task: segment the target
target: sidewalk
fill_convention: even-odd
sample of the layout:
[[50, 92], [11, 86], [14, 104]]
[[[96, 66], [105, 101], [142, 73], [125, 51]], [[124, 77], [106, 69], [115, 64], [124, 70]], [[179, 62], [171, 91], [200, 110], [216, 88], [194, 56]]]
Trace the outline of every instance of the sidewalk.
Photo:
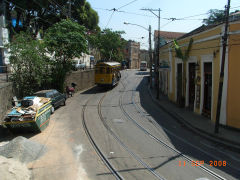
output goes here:
[[205, 117], [195, 113], [185, 108], [180, 108], [175, 104], [169, 100], [167, 96], [165, 96], [160, 93], [159, 100], [156, 99], [156, 90], [155, 88], [151, 89], [148, 87], [148, 91], [153, 101], [163, 110], [175, 119], [180, 123], [183, 124], [189, 129], [201, 136], [202, 136], [207, 139], [225, 146], [235, 151], [240, 152], [240, 131], [229, 129], [230, 128], [219, 127], [219, 133], [215, 135], [214, 130], [215, 126], [213, 122], [209, 119]]

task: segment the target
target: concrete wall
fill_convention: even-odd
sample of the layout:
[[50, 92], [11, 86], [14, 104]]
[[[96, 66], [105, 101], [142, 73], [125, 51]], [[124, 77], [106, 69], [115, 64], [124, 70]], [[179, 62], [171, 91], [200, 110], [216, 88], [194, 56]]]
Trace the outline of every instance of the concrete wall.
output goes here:
[[12, 97], [14, 96], [13, 93], [12, 83], [1, 83], [0, 86], [0, 124], [1, 122], [9, 109], [12, 107]]
[[85, 71], [74, 71], [67, 75], [65, 82], [65, 85], [71, 86], [71, 82], [72, 84], [74, 81], [75, 85], [76, 83], [77, 85], [75, 90], [77, 91], [92, 87], [92, 85], [93, 87], [95, 83], [94, 74], [95, 76], [95, 71], [93, 70], [87, 70]]

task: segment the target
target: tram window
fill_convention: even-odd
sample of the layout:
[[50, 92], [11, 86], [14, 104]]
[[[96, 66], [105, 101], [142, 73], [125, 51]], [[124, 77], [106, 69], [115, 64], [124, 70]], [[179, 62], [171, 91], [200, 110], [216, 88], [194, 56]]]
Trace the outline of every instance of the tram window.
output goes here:
[[108, 67], [106, 70], [106, 74], [110, 74], [111, 72], [111, 68]]
[[95, 71], [96, 74], [100, 73], [99, 72], [99, 68], [96, 68]]
[[101, 67], [99, 73], [100, 74], [104, 74], [105, 72], [105, 68], [103, 67]]

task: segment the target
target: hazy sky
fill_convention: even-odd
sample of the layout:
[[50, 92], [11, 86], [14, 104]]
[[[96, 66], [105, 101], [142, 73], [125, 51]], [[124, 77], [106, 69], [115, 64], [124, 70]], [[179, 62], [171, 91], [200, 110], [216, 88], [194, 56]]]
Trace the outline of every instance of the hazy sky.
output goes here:
[[[147, 49], [148, 45], [148, 31], [144, 30], [144, 29], [137, 26], [129, 25], [124, 25], [123, 22], [127, 22], [143, 26], [147, 28], [151, 25], [152, 26], [152, 30], [156, 30], [158, 25], [158, 19], [151, 12], [147, 11], [139, 10], [143, 8], [161, 9], [161, 17], [160, 24], [161, 30], [165, 31], [184, 32], [189, 32], [194, 29], [202, 25], [202, 19], [208, 17], [207, 12], [211, 9], [222, 9], [223, 11], [225, 5], [227, 4], [227, 0], [134, 0], [123, 0], [119, 1], [109, 0], [87, 0], [91, 5], [98, 13], [100, 20], [99, 24], [102, 29], [106, 28], [110, 28], [113, 30], [123, 30], [126, 34], [122, 35], [126, 40], [130, 39], [141, 42], [141, 48]], [[231, 0], [231, 7], [230, 11], [234, 11], [240, 8], [240, 0]], [[167, 19], [172, 18], [183, 19], [173, 21]], [[116, 9], [120, 8], [119, 10], [114, 12], [110, 10], [114, 8]], [[145, 39], [141, 39], [142, 36]], [[128, 5], [126, 4], [131, 3]]]

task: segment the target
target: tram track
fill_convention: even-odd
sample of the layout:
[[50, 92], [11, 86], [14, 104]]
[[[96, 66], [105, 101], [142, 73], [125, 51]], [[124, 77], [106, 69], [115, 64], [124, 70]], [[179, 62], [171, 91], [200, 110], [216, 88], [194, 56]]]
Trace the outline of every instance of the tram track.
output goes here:
[[[119, 106], [126, 118], [133, 122], [135, 125], [147, 135], [158, 143], [162, 145], [168, 149], [175, 153], [186, 160], [186, 161], [190, 163], [194, 162], [196, 161], [187, 156], [176, 149], [172, 147], [162, 140], [155, 136], [147, 130], [134, 119], [129, 114], [124, 108], [122, 101], [123, 101], [123, 97], [125, 93], [126, 85], [121, 82], [120, 82], [122, 85], [124, 89], [119, 99]], [[202, 165], [198, 165], [200, 166], [195, 166], [217, 179], [224, 180], [225, 180], [225, 178], [209, 169]], [[136, 90], [136, 88], [133, 88], [132, 91], [131, 103], [136, 108], [138, 108], [138, 111], [141, 115], [142, 116], [146, 118], [146, 116], [139, 107], [136, 107], [137, 106], [135, 102], [134, 97], [133, 95]], [[154, 123], [153, 125], [155, 126]]]
[[[86, 124], [85, 110], [86, 110], [87, 105], [91, 99], [92, 99], [94, 95], [92, 95], [87, 101], [83, 107], [82, 110], [82, 124], [85, 132], [90, 142], [98, 155], [102, 160], [107, 167], [110, 171], [115, 177], [117, 180], [121, 180], [124, 179], [118, 172], [111, 164], [102, 152], [94, 140]], [[106, 94], [107, 93], [105, 93], [102, 98], [104, 98]]]
[[[104, 126], [112, 136], [118, 143], [121, 147], [127, 151], [131, 156], [147, 170], [158, 179], [162, 180], [166, 180], [160, 175], [152, 168], [146, 163], [143, 161], [142, 161], [140, 157], [129, 149], [120, 139], [111, 129], [106, 122], [102, 114], [101, 107], [102, 103], [104, 99], [107, 94], [107, 91], [101, 98], [98, 103], [97, 108], [98, 106], [98, 116], [99, 116], [101, 121]], [[92, 95], [87, 101], [83, 107], [82, 112], [82, 124], [86, 134], [89, 140], [97, 153], [107, 167], [110, 171], [115, 177], [116, 179], [120, 180], [124, 179], [118, 171], [113, 166], [108, 160], [103, 153], [96, 143], [91, 134], [86, 124], [86, 120], [85, 113], [87, 105], [93, 97]], [[123, 78], [124, 79], [128, 78], [127, 77]]]
[[103, 100], [105, 96], [104, 97], [103, 96], [99, 102], [98, 107], [98, 111], [100, 118], [102, 122], [105, 127], [113, 137], [127, 152], [135, 159], [145, 168], [150, 172], [156, 177], [161, 180], [165, 180], [165, 178], [164, 178], [160, 175], [152, 168], [146, 163], [142, 160], [141, 159], [140, 157], [128, 148], [113, 131], [107, 124], [105, 120], [102, 115], [101, 109], [101, 105]]
[[[137, 104], [135, 100], [135, 98], [136, 88], [133, 88], [131, 97], [132, 103], [138, 113], [142, 115], [141, 116], [152, 122], [153, 126], [154, 126], [158, 129], [161, 128], [166, 132], [175, 138], [176, 138], [180, 141], [195, 149], [196, 149], [206, 155], [210, 157], [212, 158], [210, 159], [214, 159], [218, 161], [222, 161], [222, 159], [218, 157], [217, 156], [207, 152], [196, 146], [188, 142], [182, 138], [176, 135], [176, 134], [164, 127], [159, 125], [157, 122], [151, 119], [146, 114]], [[228, 166], [236, 171], [239, 171], [239, 169], [235, 167], [228, 163]]]

